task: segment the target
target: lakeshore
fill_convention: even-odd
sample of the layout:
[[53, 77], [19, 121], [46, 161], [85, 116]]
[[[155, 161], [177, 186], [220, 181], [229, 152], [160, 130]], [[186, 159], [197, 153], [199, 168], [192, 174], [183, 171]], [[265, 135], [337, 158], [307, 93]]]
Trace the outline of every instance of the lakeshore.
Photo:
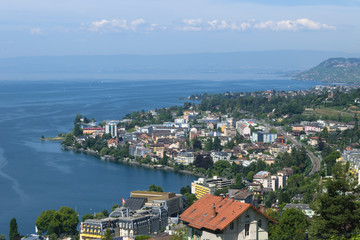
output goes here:
[[118, 159], [112, 156], [108, 155], [103, 156], [99, 155], [99, 153], [93, 150], [87, 149], [77, 149], [73, 147], [66, 146], [62, 146], [63, 151], [72, 151], [76, 153], [81, 153], [92, 156], [96, 158], [100, 159], [103, 161], [108, 161], [125, 165], [129, 165], [139, 167], [144, 167], [144, 168], [160, 170], [173, 172], [200, 177], [205, 177], [205, 175], [204, 175], [187, 170], [177, 170], [171, 166], [155, 165], [140, 163], [134, 160], [132, 160], [128, 158], [122, 159]]

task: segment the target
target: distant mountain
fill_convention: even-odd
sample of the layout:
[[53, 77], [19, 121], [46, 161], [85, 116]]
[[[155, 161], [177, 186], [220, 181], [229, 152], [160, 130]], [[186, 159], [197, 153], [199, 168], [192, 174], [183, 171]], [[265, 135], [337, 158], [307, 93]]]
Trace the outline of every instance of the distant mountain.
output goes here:
[[321, 81], [325, 82], [334, 83], [360, 83], [360, 58], [330, 58], [316, 66], [307, 71], [302, 72], [296, 75], [296, 79], [301, 80]]

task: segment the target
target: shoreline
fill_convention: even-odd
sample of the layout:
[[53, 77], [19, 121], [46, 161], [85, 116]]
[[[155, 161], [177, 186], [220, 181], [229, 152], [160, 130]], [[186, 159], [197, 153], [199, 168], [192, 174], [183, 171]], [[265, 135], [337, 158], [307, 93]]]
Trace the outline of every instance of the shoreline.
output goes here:
[[141, 163], [129, 159], [125, 159], [121, 160], [109, 155], [101, 156], [95, 151], [93, 150], [81, 149], [77, 149], [73, 147], [69, 146], [61, 146], [62, 151], [71, 151], [75, 153], [81, 153], [92, 156], [98, 158], [103, 161], [105, 160], [110, 162], [123, 164], [138, 167], [142, 167], [155, 170], [162, 170], [170, 172], [181, 173], [181, 174], [190, 175], [198, 177], [206, 177], [206, 176], [187, 170], [176, 170], [172, 167], [168, 166], [157, 165], [153, 165]]

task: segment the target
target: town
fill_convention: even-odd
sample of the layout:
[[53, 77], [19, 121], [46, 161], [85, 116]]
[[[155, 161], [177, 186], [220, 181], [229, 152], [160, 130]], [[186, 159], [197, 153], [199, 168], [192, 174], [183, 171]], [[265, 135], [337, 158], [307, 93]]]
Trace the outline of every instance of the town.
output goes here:
[[[80, 114], [76, 115], [73, 132], [59, 135], [63, 140], [63, 148], [95, 155], [106, 161], [119, 162], [168, 171], [175, 171], [198, 176], [198, 180], [180, 189], [178, 193], [164, 192], [160, 186], [151, 185], [148, 190], [133, 189], [129, 198], [113, 207], [111, 213], [89, 214], [83, 216], [77, 237], [82, 240], [99, 239], [288, 239], [352, 238], [358, 234], [360, 215], [351, 213], [359, 211], [358, 190], [360, 155], [358, 116], [360, 112], [360, 89], [356, 86], [339, 86], [329, 85], [315, 87], [308, 90], [288, 91], [267, 91], [247, 93], [204, 94], [186, 97], [185, 105], [130, 113], [120, 120], [104, 120], [99, 123]], [[41, 223], [41, 215], [36, 224], [39, 232], [55, 239], [65, 233], [75, 234], [76, 228], [68, 232], [53, 230], [52, 225]], [[41, 235], [27, 236], [27, 239], [40, 239]], [[342, 206], [331, 208], [337, 204]]]

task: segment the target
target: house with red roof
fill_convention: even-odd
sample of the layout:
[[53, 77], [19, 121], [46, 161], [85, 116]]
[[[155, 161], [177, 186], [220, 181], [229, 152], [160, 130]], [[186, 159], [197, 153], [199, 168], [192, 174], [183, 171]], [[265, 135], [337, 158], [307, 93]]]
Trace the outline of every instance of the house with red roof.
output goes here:
[[181, 214], [180, 219], [189, 227], [188, 235], [188, 239], [239, 239], [237, 240], [244, 239], [268, 239], [269, 222], [277, 223], [250, 204], [236, 201], [234, 199], [221, 196], [215, 196], [207, 194], [192, 205]]

